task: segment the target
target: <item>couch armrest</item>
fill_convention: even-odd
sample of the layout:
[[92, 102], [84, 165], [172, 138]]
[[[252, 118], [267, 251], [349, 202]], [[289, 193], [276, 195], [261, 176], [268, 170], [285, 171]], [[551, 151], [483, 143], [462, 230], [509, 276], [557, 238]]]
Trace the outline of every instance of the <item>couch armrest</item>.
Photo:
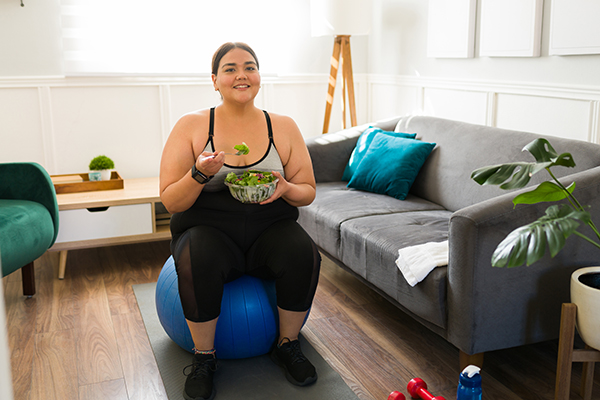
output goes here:
[[[495, 268], [491, 266], [491, 257], [496, 247], [510, 231], [543, 215], [550, 204], [520, 205], [513, 209], [512, 199], [517, 194], [531, 188], [505, 194], [457, 211], [451, 218], [449, 231], [448, 300], [448, 326], [447, 339], [467, 354], [472, 354], [554, 339], [559, 336], [560, 311], [562, 302], [570, 302], [570, 276], [575, 269], [600, 263], [600, 249], [574, 236], [568, 239], [564, 248], [554, 259], [548, 255], [532, 265], [513, 268]], [[600, 166], [592, 169], [567, 176], [561, 179], [564, 184], [577, 183], [575, 194], [581, 204], [590, 205], [597, 214], [592, 218], [598, 226], [600, 219]], [[593, 232], [586, 225], [581, 231], [594, 237]]]
[[0, 198], [5, 199], [28, 200], [40, 203], [48, 209], [54, 223], [54, 236], [51, 245], [54, 243], [58, 234], [59, 222], [59, 215], [55, 189], [50, 177], [46, 170], [39, 164], [32, 162], [23, 162], [21, 163], [0, 163]]
[[315, 137], [308, 138], [306, 142], [312, 161], [315, 176], [317, 183], [340, 181], [351, 154], [361, 133], [371, 125], [365, 124], [333, 133], [328, 133]]
[[306, 143], [309, 150], [317, 183], [340, 181], [351, 154], [361, 133], [369, 127], [378, 127], [386, 131], [393, 131], [401, 117], [393, 117], [388, 119], [380, 120], [374, 123], [369, 123], [349, 128], [333, 133], [327, 133], [319, 136], [307, 138]]

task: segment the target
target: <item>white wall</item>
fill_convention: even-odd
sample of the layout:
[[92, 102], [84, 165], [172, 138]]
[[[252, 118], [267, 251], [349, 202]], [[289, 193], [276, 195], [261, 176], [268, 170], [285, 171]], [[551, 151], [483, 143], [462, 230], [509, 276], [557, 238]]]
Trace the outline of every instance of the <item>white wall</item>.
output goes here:
[[[59, 0], [28, 0], [22, 9], [17, 0], [0, 1], [0, 161], [38, 161], [52, 174], [85, 172], [90, 158], [105, 153], [115, 160], [117, 170], [126, 178], [157, 175], [163, 144], [173, 124], [183, 113], [218, 104], [219, 100], [212, 89], [209, 77], [62, 77]], [[428, 2], [423, 0], [375, 0], [373, 32], [367, 37], [352, 37], [352, 46], [359, 124], [393, 116], [417, 113], [512, 129], [532, 131], [550, 136], [560, 136], [600, 143], [600, 73], [600, 55], [574, 56], [548, 56], [550, 0], [545, 1], [541, 57], [511, 58], [480, 57], [477, 48], [480, 28], [477, 24], [475, 57], [470, 59], [436, 59], [426, 57]], [[332, 38], [310, 38], [309, 0], [295, 0], [290, 9], [299, 30], [289, 40], [289, 47], [295, 50], [293, 59], [283, 63], [280, 75], [265, 75], [257, 105], [271, 111], [293, 116], [306, 137], [320, 134], [324, 113]], [[341, 129], [341, 110], [335, 106], [329, 131]], [[273, 49], [284, 56], [289, 53], [278, 47]], [[339, 102], [340, 83], [335, 98]], [[289, 12], [281, 18], [291, 18]]]
[[382, 118], [386, 115], [419, 113], [504, 128], [529, 131], [551, 136], [558, 136], [600, 143], [600, 73], [600, 55], [548, 56], [551, 0], [544, 1], [541, 52], [541, 57], [480, 57], [479, 52], [479, 15], [477, 19], [475, 41], [475, 57], [468, 59], [427, 58], [427, 32], [428, 2], [419, 0], [379, 0], [374, 16], [381, 21], [369, 37], [369, 115], [373, 118]]
[[15, 76], [63, 76], [62, 55], [62, 45], [60, 33], [60, 0], [24, 0], [25, 7], [21, 7], [19, 1], [2, 0], [0, 4], [0, 77]]
[[[51, 174], [87, 173], [87, 164], [95, 155], [106, 154], [115, 161], [115, 169], [125, 178], [157, 176], [162, 148], [172, 127], [180, 116], [196, 109], [217, 105], [220, 101], [209, 78], [88, 78], [10, 80], [0, 81], [0, 162], [33, 161], [40, 163]], [[293, 116], [305, 137], [321, 134], [327, 86], [327, 76], [298, 76], [263, 78], [262, 88], [256, 101], [257, 106], [273, 112]], [[357, 75], [356, 93], [364, 92], [366, 87], [364, 75]], [[336, 108], [332, 114], [332, 121], [341, 121], [341, 111]], [[363, 107], [359, 104], [359, 121], [368, 121]], [[331, 122], [332, 129], [341, 127], [341, 123]]]
[[600, 65], [600, 55], [570, 56], [548, 56], [551, 0], [544, 0], [541, 57], [479, 57], [479, 17], [477, 23], [475, 41], [475, 57], [470, 59], [442, 59], [427, 57], [427, 31], [428, 1], [420, 0], [379, 0], [379, 19], [384, 22], [376, 25], [373, 33], [369, 38], [369, 72], [375, 74], [385, 74], [416, 77], [438, 77], [469, 80], [533, 83], [539, 84], [600, 87], [600, 76], [597, 72]]

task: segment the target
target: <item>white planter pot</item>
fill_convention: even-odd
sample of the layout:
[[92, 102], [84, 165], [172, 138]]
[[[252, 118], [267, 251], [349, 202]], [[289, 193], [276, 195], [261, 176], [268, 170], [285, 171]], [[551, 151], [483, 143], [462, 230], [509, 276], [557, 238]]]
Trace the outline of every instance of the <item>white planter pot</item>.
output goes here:
[[111, 178], [111, 176], [112, 170], [108, 169], [109, 170], [101, 170], [101, 180], [103, 181], [110, 180]]
[[584, 342], [595, 349], [600, 350], [600, 266], [577, 269], [571, 276], [571, 302], [577, 305], [577, 329]]

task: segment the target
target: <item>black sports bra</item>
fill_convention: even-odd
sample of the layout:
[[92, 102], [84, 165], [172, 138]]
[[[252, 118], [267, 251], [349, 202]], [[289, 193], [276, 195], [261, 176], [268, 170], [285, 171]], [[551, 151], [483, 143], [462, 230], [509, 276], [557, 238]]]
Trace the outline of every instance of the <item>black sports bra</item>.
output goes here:
[[[268, 129], [269, 145], [264, 155], [256, 162], [248, 165], [240, 166], [235, 166], [224, 164], [220, 171], [215, 175], [211, 181], [206, 184], [203, 190], [208, 191], [216, 191], [228, 188], [224, 184], [224, 180], [228, 173], [233, 172], [239, 174], [248, 169], [252, 169], [266, 171], [276, 171], [281, 173], [285, 177], [283, 165], [274, 143], [273, 136], [272, 126], [269, 114], [263, 110], [266, 120]], [[210, 108], [209, 137], [206, 145], [204, 151], [211, 152], [215, 152], [213, 140], [214, 134], [214, 119], [215, 108]]]

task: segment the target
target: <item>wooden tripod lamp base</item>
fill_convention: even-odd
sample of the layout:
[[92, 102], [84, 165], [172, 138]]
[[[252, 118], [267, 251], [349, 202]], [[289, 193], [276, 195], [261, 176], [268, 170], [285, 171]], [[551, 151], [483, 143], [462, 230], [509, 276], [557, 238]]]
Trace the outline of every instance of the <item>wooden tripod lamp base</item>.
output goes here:
[[[343, 128], [346, 129], [346, 110], [348, 105], [350, 115], [351, 126], [356, 126], [357, 124], [353, 77], [350, 44], [350, 35], [336, 35], [334, 42], [333, 53], [331, 59], [331, 65], [328, 91], [326, 101], [326, 108], [323, 129], [323, 133], [327, 133], [329, 129], [333, 100], [339, 67], [341, 66], [342, 70], [342, 85], [343, 107]], [[348, 104], [346, 102], [347, 97]]]

